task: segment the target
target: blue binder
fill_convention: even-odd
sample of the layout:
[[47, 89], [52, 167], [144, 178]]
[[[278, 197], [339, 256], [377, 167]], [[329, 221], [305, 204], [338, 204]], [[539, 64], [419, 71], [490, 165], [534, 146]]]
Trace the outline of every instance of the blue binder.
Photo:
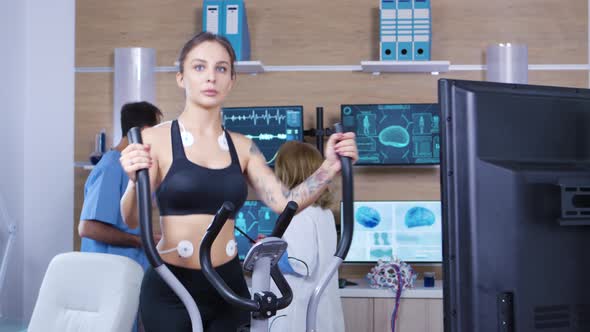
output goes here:
[[202, 26], [202, 31], [210, 32], [216, 34], [222, 34], [221, 31], [225, 19], [225, 15], [224, 10], [223, 1], [219, 0], [204, 0], [203, 3]]
[[380, 9], [380, 61], [389, 61], [397, 59], [397, 51], [396, 20], [396, 6], [396, 0], [381, 0]]
[[409, 61], [413, 60], [413, 28], [412, 24], [413, 18], [413, 0], [397, 0], [397, 44], [398, 48], [397, 55], [397, 60], [402, 61]]
[[414, 0], [413, 25], [413, 59], [416, 60], [426, 61], [431, 59], [431, 38], [432, 34], [431, 27], [431, 15], [430, 0]]
[[236, 57], [238, 61], [245, 61], [250, 60], [250, 39], [245, 4], [243, 0], [225, 0], [224, 3], [225, 20], [224, 25], [224, 29], [222, 29], [223, 34], [231, 43], [236, 53]]

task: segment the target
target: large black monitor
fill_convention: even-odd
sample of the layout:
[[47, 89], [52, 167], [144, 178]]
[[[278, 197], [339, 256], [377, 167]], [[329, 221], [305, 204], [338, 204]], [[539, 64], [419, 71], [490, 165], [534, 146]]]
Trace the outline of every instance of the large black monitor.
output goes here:
[[442, 147], [441, 172], [443, 227], [444, 307], [446, 332], [549, 331], [590, 331], [590, 90], [582, 89], [450, 80], [439, 80], [439, 100], [442, 112]]
[[354, 213], [354, 229], [352, 242], [345, 261], [351, 263], [376, 263], [379, 259], [388, 261], [395, 257], [407, 262], [416, 263], [442, 263], [441, 209], [439, 201], [355, 201], [353, 209]]
[[227, 107], [222, 109], [223, 126], [228, 129], [242, 134], [248, 137], [254, 141], [265, 157], [269, 165], [273, 166], [277, 151], [284, 142], [292, 140], [303, 140], [303, 106], [276, 106], [258, 107]]
[[[239, 211], [235, 215], [235, 226], [240, 229], [235, 231], [235, 235], [238, 248], [238, 255], [241, 260], [243, 260], [253, 244], [250, 240], [256, 240], [259, 235], [269, 236], [271, 234], [276, 222], [278, 215], [261, 201], [257, 200], [247, 200]], [[248, 238], [239, 231], [240, 230], [248, 235]]]
[[440, 118], [438, 104], [377, 104], [373, 105], [341, 105], [341, 118], [345, 131], [355, 131], [359, 155], [358, 165], [389, 165], [438, 164], [440, 160]]

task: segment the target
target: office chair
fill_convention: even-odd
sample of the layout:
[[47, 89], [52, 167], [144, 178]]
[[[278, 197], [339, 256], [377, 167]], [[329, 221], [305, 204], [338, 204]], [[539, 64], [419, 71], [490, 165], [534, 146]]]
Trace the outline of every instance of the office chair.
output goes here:
[[55, 256], [50, 263], [43, 280], [28, 329], [29, 332], [111, 332], [124, 332], [131, 331], [138, 310], [140, 287], [144, 271], [138, 263], [126, 257], [115, 255], [97, 253], [77, 252], [70, 252]]

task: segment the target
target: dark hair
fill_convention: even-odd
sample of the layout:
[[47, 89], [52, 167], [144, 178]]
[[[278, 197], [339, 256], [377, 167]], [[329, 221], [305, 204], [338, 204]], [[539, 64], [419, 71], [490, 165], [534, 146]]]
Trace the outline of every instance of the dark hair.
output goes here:
[[134, 127], [154, 126], [158, 124], [162, 116], [162, 112], [154, 105], [148, 102], [143, 101], [141, 102], [137, 102], [127, 103], [122, 106], [120, 119], [121, 119], [122, 136], [125, 137], [130, 129]]
[[231, 77], [234, 78], [235, 74], [234, 62], [236, 61], [236, 57], [235, 52], [231, 44], [227, 38], [223, 36], [204, 31], [194, 36], [188, 41], [186, 42], [181, 51], [178, 60], [178, 71], [183, 74], [183, 68], [184, 62], [188, 53], [194, 48], [204, 42], [209, 41], [213, 41], [218, 43], [225, 48], [228, 53], [230, 57]]
[[[275, 173], [284, 185], [290, 189], [292, 189], [303, 182], [310, 176], [320, 167], [324, 160], [321, 154], [313, 145], [298, 141], [288, 141], [279, 148], [275, 162]], [[313, 205], [325, 208], [329, 208], [333, 202], [332, 192], [327, 188], [319, 197]]]

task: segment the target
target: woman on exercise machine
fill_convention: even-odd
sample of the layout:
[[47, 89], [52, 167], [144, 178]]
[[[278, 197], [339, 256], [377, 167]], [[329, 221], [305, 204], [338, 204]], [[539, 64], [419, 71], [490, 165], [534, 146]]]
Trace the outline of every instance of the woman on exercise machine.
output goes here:
[[[181, 50], [176, 83], [184, 90], [186, 98], [183, 112], [176, 120], [142, 131], [143, 144], [131, 144], [122, 153], [120, 161], [130, 180], [121, 202], [122, 216], [129, 227], [136, 228], [138, 223], [135, 188], [136, 170], [149, 169], [150, 187], [155, 191], [161, 218], [162, 240], [157, 244], [163, 260], [196, 301], [202, 317], [205, 331], [234, 331], [249, 321], [249, 313], [228, 306], [203, 276], [199, 260], [199, 244], [214, 214], [224, 201], [231, 201], [237, 211], [246, 199], [248, 183], [264, 203], [279, 214], [289, 200], [295, 201], [301, 211], [314, 202], [341, 168], [339, 155], [349, 157], [356, 161], [358, 156], [353, 133], [339, 133], [331, 136], [326, 147], [326, 158], [319, 169], [298, 186], [290, 190], [277, 179], [254, 143], [243, 135], [226, 131], [221, 124], [221, 106], [237, 79], [234, 68], [235, 54], [227, 39], [204, 31], [190, 39]], [[171, 331], [190, 331], [191, 323], [186, 310], [178, 298], [153, 269], [148, 269], [143, 280], [140, 301], [140, 312], [146, 332]], [[249, 298], [248, 291], [238, 259], [231, 216], [212, 245], [211, 254], [213, 266], [229, 286], [238, 294]]]

